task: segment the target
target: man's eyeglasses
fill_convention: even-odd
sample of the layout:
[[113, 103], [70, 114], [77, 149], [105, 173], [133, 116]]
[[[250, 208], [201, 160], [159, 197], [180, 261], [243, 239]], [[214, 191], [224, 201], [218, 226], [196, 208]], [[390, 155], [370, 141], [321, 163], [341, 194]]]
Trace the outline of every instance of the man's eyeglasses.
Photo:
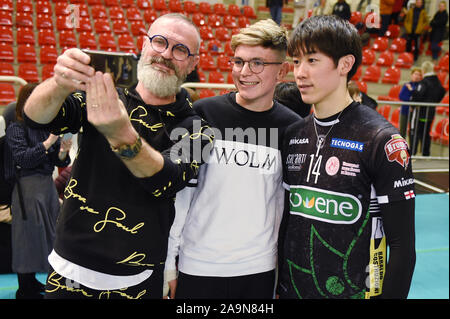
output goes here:
[[[161, 35], [157, 35], [151, 36], [147, 35], [150, 41], [152, 49], [158, 53], [162, 53], [166, 51], [169, 46], [168, 39], [165, 37]], [[195, 54], [191, 54], [189, 48], [184, 45], [180, 43], [173, 45], [172, 50], [172, 55], [175, 60], [179, 61], [183, 61], [187, 59], [187, 58], [191, 56], [195, 56]]]
[[246, 62], [247, 62], [250, 70], [251, 71], [255, 74], [257, 74], [263, 72], [265, 66], [268, 65], [279, 65], [283, 63], [284, 62], [265, 62], [262, 60], [258, 59], [254, 59], [247, 61], [242, 60], [244, 59], [238, 58], [232, 58], [231, 57], [230, 62], [232, 66], [235, 70], [240, 71], [242, 70]]

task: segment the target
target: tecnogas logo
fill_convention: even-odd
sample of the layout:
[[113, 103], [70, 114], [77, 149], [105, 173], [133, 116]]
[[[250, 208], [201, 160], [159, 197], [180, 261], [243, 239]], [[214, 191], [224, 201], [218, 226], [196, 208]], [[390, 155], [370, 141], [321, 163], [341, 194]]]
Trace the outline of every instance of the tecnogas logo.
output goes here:
[[353, 195], [329, 191], [306, 186], [294, 186], [290, 185], [290, 213], [294, 215], [299, 215], [308, 218], [336, 224], [351, 224], [357, 221], [361, 215], [362, 209], [360, 201]]

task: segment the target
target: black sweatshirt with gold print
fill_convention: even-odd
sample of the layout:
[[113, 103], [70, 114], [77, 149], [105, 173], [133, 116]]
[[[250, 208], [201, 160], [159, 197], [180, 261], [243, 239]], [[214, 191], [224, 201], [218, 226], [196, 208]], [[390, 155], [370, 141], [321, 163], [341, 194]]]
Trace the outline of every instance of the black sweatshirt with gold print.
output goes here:
[[[119, 89], [119, 96], [127, 110], [132, 124], [141, 137], [164, 156], [164, 168], [152, 177], [136, 178], [113, 152], [105, 137], [92, 125], [87, 121], [85, 92], [76, 92], [68, 97], [53, 121], [47, 126], [56, 134], [83, 132], [77, 156], [73, 164], [72, 175], [65, 189], [62, 212], [58, 219], [54, 249], [59, 255], [73, 263], [97, 271], [113, 275], [130, 275], [139, 273], [146, 269], [159, 268], [166, 259], [168, 235], [174, 216], [174, 199], [176, 192], [183, 188], [190, 179], [196, 176], [199, 167], [206, 159], [201, 155], [209, 154], [208, 150], [212, 145], [212, 135], [207, 124], [193, 110], [186, 91], [182, 89], [174, 103], [160, 106], [146, 105], [135, 90]], [[36, 127], [43, 126], [26, 118], [27, 124]]]

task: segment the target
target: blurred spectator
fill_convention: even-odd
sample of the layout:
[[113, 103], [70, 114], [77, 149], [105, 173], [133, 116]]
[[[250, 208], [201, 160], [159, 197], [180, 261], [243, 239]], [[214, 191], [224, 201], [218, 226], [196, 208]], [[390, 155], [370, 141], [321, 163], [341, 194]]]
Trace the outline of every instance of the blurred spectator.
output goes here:
[[342, 19], [349, 20], [350, 20], [351, 14], [351, 12], [349, 4], [344, 0], [338, 0], [336, 4], [333, 7], [333, 9], [332, 14], [341, 17]]
[[67, 154], [72, 142], [60, 143], [59, 137], [41, 129], [32, 129], [26, 126], [23, 121], [23, 108], [26, 101], [38, 83], [26, 84], [20, 91], [16, 106], [16, 121], [10, 124], [6, 130], [7, 147], [5, 147], [5, 178], [16, 181], [12, 196], [11, 212], [12, 216], [12, 269], [18, 276], [19, 288], [16, 293], [16, 299], [41, 299], [44, 287], [35, 277], [35, 272], [48, 272], [47, 258], [53, 247], [56, 219], [60, 209], [58, 197], [52, 175], [55, 166], [67, 166], [71, 159]]
[[413, 6], [407, 11], [404, 22], [404, 26], [406, 31], [406, 39], [407, 41], [406, 46], [406, 50], [411, 53], [412, 49], [412, 43], [414, 40], [414, 61], [418, 60], [419, 52], [419, 40], [421, 35], [425, 32], [428, 27], [428, 20], [427, 13], [423, 6], [423, 0], [416, 0], [415, 5]]
[[300, 92], [295, 82], [281, 82], [276, 85], [274, 95], [274, 99], [286, 106], [299, 115], [304, 118], [310, 114], [311, 109], [311, 105], [303, 102]]
[[441, 49], [439, 44], [444, 38], [446, 30], [446, 25], [448, 21], [449, 16], [446, 10], [446, 2], [442, 0], [439, 4], [439, 8], [433, 17], [430, 23], [431, 28], [432, 28], [430, 36], [431, 48], [433, 60], [437, 60], [439, 56]]
[[370, 97], [365, 93], [361, 91], [359, 87], [355, 81], [349, 81], [348, 85], [348, 89], [349, 93], [353, 100], [360, 103], [370, 107], [374, 109], [376, 109], [378, 105], [376, 101]]
[[282, 18], [282, 10], [283, 4], [287, 4], [289, 0], [266, 0], [266, 7], [270, 8], [270, 13], [273, 21], [274, 20], [279, 26], [281, 24]]
[[395, 0], [395, 3], [392, 9], [391, 18], [391, 23], [394, 24], [399, 24], [400, 22], [400, 17], [405, 0]]
[[384, 36], [386, 32], [391, 21], [391, 17], [394, 5], [396, 0], [380, 0], [380, 10], [381, 24], [379, 32], [379, 36]]
[[[422, 106], [418, 107], [414, 107], [413, 115], [411, 118], [410, 138], [411, 148], [411, 154], [415, 155], [418, 149], [418, 144], [421, 143], [423, 156], [430, 156], [431, 137], [430, 132], [435, 113], [435, 107], [429, 107]], [[430, 61], [426, 61], [422, 63], [423, 81], [422, 79], [418, 84], [416, 88], [412, 93], [412, 101], [417, 102], [423, 102], [440, 103], [446, 92], [434, 71], [434, 64]]]
[[[411, 70], [410, 77], [411, 81], [404, 84], [399, 94], [399, 99], [402, 101], [410, 101], [411, 99], [412, 93], [416, 88], [418, 84], [422, 79], [422, 72], [421, 68], [417, 67], [413, 67]], [[409, 105], [402, 105], [401, 108], [399, 120], [399, 126], [400, 134], [406, 139], [408, 121], [409, 109]]]

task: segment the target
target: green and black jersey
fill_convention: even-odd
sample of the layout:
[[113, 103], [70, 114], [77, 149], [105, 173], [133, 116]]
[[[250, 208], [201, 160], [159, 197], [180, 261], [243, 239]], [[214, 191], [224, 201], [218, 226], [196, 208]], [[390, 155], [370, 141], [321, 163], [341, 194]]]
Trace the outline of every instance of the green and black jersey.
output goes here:
[[[289, 205], [286, 209], [281, 243], [284, 247], [281, 254], [281, 267], [279, 293], [281, 298], [364, 298], [381, 294], [386, 264], [386, 242], [380, 205], [414, 199], [414, 182], [407, 143], [393, 126], [374, 110], [355, 102], [344, 109], [342, 113], [320, 121], [312, 115], [306, 118], [304, 122], [291, 125], [287, 130], [282, 151], [285, 187], [289, 192]], [[321, 146], [318, 142], [319, 137], [325, 139]]]

